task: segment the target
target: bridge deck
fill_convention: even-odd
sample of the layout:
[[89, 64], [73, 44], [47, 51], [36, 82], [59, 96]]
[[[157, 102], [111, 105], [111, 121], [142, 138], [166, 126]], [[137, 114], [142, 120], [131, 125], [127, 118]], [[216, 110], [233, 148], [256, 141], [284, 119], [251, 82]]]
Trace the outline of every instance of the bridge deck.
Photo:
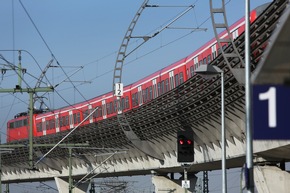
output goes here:
[[[115, 117], [98, 122], [79, 129], [66, 139], [64, 143], [89, 143], [90, 147], [101, 148], [97, 150], [87, 149], [73, 149], [73, 155], [74, 175], [84, 175], [89, 168], [96, 167], [107, 159], [108, 155], [93, 156], [97, 154], [112, 153], [112, 150], [105, 148], [113, 148], [128, 149], [127, 153], [115, 155], [104, 163], [104, 167], [98, 177], [122, 175], [149, 174], [153, 169], [159, 172], [178, 172], [182, 170], [176, 160], [176, 131], [185, 123], [194, 129], [196, 161], [190, 171], [212, 170], [220, 168], [220, 140], [221, 136], [220, 127], [220, 80], [216, 78], [209, 80], [205, 80], [198, 76], [193, 76], [192, 78], [173, 90], [138, 108], [126, 113], [127, 118], [132, 128], [140, 139], [149, 141], [164, 158], [163, 163], [149, 157], [135, 148], [124, 134]], [[211, 64], [216, 65], [224, 71], [225, 77], [226, 136], [227, 136], [228, 167], [239, 167], [244, 163], [245, 152], [244, 87], [238, 83], [224, 61], [220, 54]], [[56, 164], [55, 169], [45, 162], [41, 162], [37, 165], [38, 171], [30, 171], [28, 163], [28, 147], [18, 147], [10, 154], [2, 154], [2, 164], [3, 180], [7, 182], [26, 180], [30, 181], [42, 179], [51, 179], [55, 176], [67, 176], [68, 168], [68, 149], [57, 147], [46, 159]], [[265, 12], [251, 25], [252, 65], [253, 71], [257, 66], [268, 40], [275, 28], [278, 21], [286, 6], [287, 0], [277, 0], [269, 6]], [[58, 142], [66, 133], [57, 134], [34, 139], [35, 144], [52, 144]], [[275, 142], [268, 146], [263, 143], [258, 150], [263, 152], [271, 148], [278, 148], [289, 153], [288, 142]], [[264, 154], [266, 156], [271, 154], [277, 160], [290, 158], [275, 149], [275, 151], [269, 151]], [[244, 57], [244, 35], [242, 34], [235, 42], [240, 53]], [[44, 154], [49, 151], [50, 147], [35, 147], [34, 161], [39, 160], [37, 155]], [[28, 144], [28, 140], [24, 140], [10, 144]], [[262, 157], [263, 153], [255, 152]], [[61, 168], [62, 173], [55, 170]], [[227, 49], [232, 50], [231, 45]], [[240, 63], [234, 63], [237, 67]]]

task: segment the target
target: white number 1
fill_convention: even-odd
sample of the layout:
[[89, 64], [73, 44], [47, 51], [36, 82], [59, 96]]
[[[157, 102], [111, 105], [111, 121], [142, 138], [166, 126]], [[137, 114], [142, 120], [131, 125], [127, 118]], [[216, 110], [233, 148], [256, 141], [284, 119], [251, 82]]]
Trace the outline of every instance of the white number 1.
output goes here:
[[268, 100], [268, 123], [269, 127], [274, 128], [277, 126], [276, 109], [276, 88], [274, 87], [270, 87], [268, 91], [264, 93], [260, 93], [259, 96], [259, 100]]

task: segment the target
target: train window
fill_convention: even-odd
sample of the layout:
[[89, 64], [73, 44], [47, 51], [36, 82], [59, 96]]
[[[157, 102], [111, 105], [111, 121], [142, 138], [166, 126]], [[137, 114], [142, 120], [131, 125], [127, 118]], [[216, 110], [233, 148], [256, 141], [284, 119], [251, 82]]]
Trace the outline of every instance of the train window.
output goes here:
[[36, 124], [37, 132], [41, 132], [42, 130], [42, 123], [41, 122]]
[[162, 80], [160, 86], [160, 94], [163, 94], [165, 92], [164, 89], [164, 80]]
[[218, 48], [218, 54], [221, 54], [221, 50], [222, 49]]
[[79, 112], [74, 114], [73, 113], [74, 123], [75, 124], [80, 123], [80, 113]]
[[139, 100], [137, 99], [136, 98], [136, 94], [138, 93], [134, 93], [132, 96], [132, 100], [134, 100], [132, 102], [133, 106], [136, 106], [136, 100]]
[[75, 125], [77, 122], [76, 113], [74, 113], [73, 116], [74, 121], [73, 121]]
[[179, 81], [181, 85], [184, 81], [183, 74], [183, 72], [180, 72], [179, 75]]
[[77, 114], [77, 120], [79, 124], [81, 121], [81, 115], [79, 111]]
[[107, 107], [107, 115], [111, 114], [111, 103], [110, 103], [106, 105]]
[[65, 116], [65, 124], [66, 126], [69, 125], [69, 116]]
[[110, 106], [109, 104], [110, 108], [110, 113], [113, 113], [113, 102], [110, 102]]
[[223, 50], [225, 50], [227, 46], [225, 43], [222, 47]]
[[179, 84], [179, 75], [177, 73], [175, 76], [175, 86], [177, 87]]
[[142, 92], [143, 97], [142, 95], [143, 99], [144, 104], [147, 100], [146, 91], [146, 90], [145, 88]]
[[45, 123], [46, 127], [46, 130], [50, 130], [50, 126], [49, 121], [48, 119]]
[[99, 108], [96, 110], [95, 111], [93, 114], [93, 118], [97, 118], [102, 116], [101, 112], [102, 114], [102, 109], [101, 106], [95, 108]]
[[168, 77], [165, 81], [165, 92], [169, 91], [169, 80]]
[[14, 122], [10, 122], [12, 123], [9, 123], [9, 128], [12, 129], [14, 128]]
[[93, 118], [97, 118], [99, 113], [99, 109], [97, 109], [93, 114]]
[[64, 116], [62, 117], [63, 121], [63, 126], [67, 126], [68, 124], [68, 116]]
[[16, 121], [15, 124], [16, 129], [17, 128], [21, 126], [20, 121]]
[[128, 95], [125, 99], [125, 108], [128, 109], [129, 107], [129, 99]]
[[135, 106], [135, 96], [136, 95], [132, 94], [132, 105]]
[[211, 61], [211, 57], [210, 53], [207, 57], [207, 59], [208, 65]]
[[157, 85], [158, 87], [158, 96], [162, 94], [161, 91], [161, 83], [159, 81]]
[[28, 124], [27, 119], [22, 119], [24, 120], [20, 120], [13, 122], [11, 122], [9, 126], [11, 128], [18, 128], [23, 126], [27, 126]]
[[138, 100], [137, 93], [133, 93], [132, 96], [132, 105], [134, 106], [138, 105]]
[[28, 125], [28, 121], [29, 120], [25, 119], [23, 121], [23, 126], [24, 126]]
[[66, 116], [63, 116], [62, 118], [63, 122], [62, 120], [63, 126], [64, 126], [68, 125], [66, 123]]
[[150, 86], [149, 89], [149, 100], [152, 100], [153, 96], [152, 90], [152, 86]]
[[138, 105], [140, 100], [139, 99], [139, 93], [137, 91], [135, 94], [135, 105]]
[[63, 125], [63, 118], [61, 117], [59, 117], [59, 126], [62, 127]]
[[83, 110], [83, 115], [85, 119], [89, 114], [89, 110], [85, 110], [84, 112]]
[[102, 106], [99, 106], [98, 110], [96, 111], [99, 111], [98, 115], [99, 113], [99, 117], [103, 116], [102, 112], [103, 114]]
[[112, 107], [111, 103], [110, 101], [110, 103], [106, 105], [107, 109], [107, 115], [111, 114], [111, 105]]
[[120, 107], [122, 111], [123, 110], [125, 109], [125, 98], [123, 98], [122, 97], [121, 102], [120, 106], [122, 107]]
[[203, 60], [203, 64], [207, 64], [207, 61], [206, 56]]
[[[117, 112], [118, 109], [117, 104], [117, 100], [114, 100], [113, 112]], [[122, 97], [120, 100], [120, 105], [121, 111], [123, 108], [122, 107], [122, 103], [123, 99]]]
[[18, 128], [19, 126], [18, 121], [15, 121], [14, 124], [14, 128]]
[[50, 128], [53, 129], [55, 128], [55, 120], [53, 119], [51, 120], [50, 121]]
[[133, 107], [136, 106], [135, 101], [136, 101], [135, 98], [135, 93], [133, 93], [132, 96], [132, 105]]
[[110, 105], [109, 104], [107, 105], [106, 106], [107, 111], [106, 111], [109, 116], [110, 112], [110, 108], [109, 110]]
[[190, 77], [193, 77], [194, 75], [194, 66], [190, 66]]
[[148, 86], [145, 90], [145, 93], [144, 102], [146, 102], [150, 99], [147, 98], [149, 97]]

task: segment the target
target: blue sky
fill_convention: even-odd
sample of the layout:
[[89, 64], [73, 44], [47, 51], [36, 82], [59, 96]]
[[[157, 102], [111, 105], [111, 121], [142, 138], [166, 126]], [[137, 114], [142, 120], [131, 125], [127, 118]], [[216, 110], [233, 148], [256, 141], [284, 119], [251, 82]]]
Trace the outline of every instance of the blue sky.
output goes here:
[[[56, 66], [58, 62], [63, 68], [49, 68], [46, 74], [48, 78], [47, 84], [55, 85], [61, 83], [56, 89], [56, 93], [46, 95], [45, 103], [51, 108], [58, 108], [94, 97], [112, 90], [113, 70], [118, 50], [127, 29], [133, 17], [143, 1], [122, 0], [108, 0], [104, 1], [96, 0], [77, 1], [65, 0], [45, 0], [41, 1], [35, 0], [25, 1], [9, 0], [0, 2], [0, 50], [22, 49], [30, 53], [22, 52], [22, 67], [27, 69], [24, 79], [27, 84], [23, 83], [22, 88], [29, 86], [34, 87], [36, 83], [35, 77], [39, 77], [42, 71], [52, 58], [52, 53], [57, 60], [52, 63]], [[129, 84], [188, 55], [207, 41], [214, 37], [210, 18], [209, 1], [201, 0], [182, 0], [178, 1], [170, 0], [151, 0], [149, 5], [172, 6], [181, 6], [196, 5], [193, 9], [174, 23], [171, 27], [199, 28], [207, 28], [206, 32], [202, 31], [190, 33], [190, 30], [181, 30], [167, 29], [149, 41], [126, 59], [123, 71], [123, 84]], [[136, 26], [133, 35], [138, 36], [151, 35], [157, 31], [186, 9], [185, 7], [160, 7], [158, 8], [146, 8]], [[27, 111], [28, 97], [26, 93], [5, 94], [0, 92], [0, 110], [7, 113], [0, 113], [1, 141], [5, 141], [6, 122], [19, 112]], [[227, 6], [227, 16], [230, 25], [244, 15], [244, 0], [230, 0]], [[5, 75], [0, 77], [0, 88], [14, 88], [17, 83], [17, 77], [14, 71], [7, 71]], [[0, 51], [5, 58], [12, 63], [18, 64], [17, 52]], [[251, 2], [251, 9], [268, 1], [270, 0], [256, 0]], [[128, 50], [132, 49], [140, 43], [142, 39], [132, 39]], [[68, 75], [74, 84], [64, 81]], [[4, 61], [0, 59], [0, 68], [3, 68]], [[28, 13], [33, 22], [29, 19]]]

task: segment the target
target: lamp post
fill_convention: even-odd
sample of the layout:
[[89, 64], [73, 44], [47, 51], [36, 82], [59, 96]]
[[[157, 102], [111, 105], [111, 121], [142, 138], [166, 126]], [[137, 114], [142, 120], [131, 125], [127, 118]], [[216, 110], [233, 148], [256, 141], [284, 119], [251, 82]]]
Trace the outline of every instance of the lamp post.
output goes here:
[[220, 74], [221, 78], [221, 129], [222, 155], [222, 187], [223, 193], [227, 193], [227, 184], [226, 165], [226, 148], [225, 144], [226, 140], [225, 126], [225, 120], [224, 101], [224, 73], [219, 67], [212, 65], [201, 65], [196, 69], [195, 73], [200, 75], [204, 77], [210, 78], [218, 74]]

